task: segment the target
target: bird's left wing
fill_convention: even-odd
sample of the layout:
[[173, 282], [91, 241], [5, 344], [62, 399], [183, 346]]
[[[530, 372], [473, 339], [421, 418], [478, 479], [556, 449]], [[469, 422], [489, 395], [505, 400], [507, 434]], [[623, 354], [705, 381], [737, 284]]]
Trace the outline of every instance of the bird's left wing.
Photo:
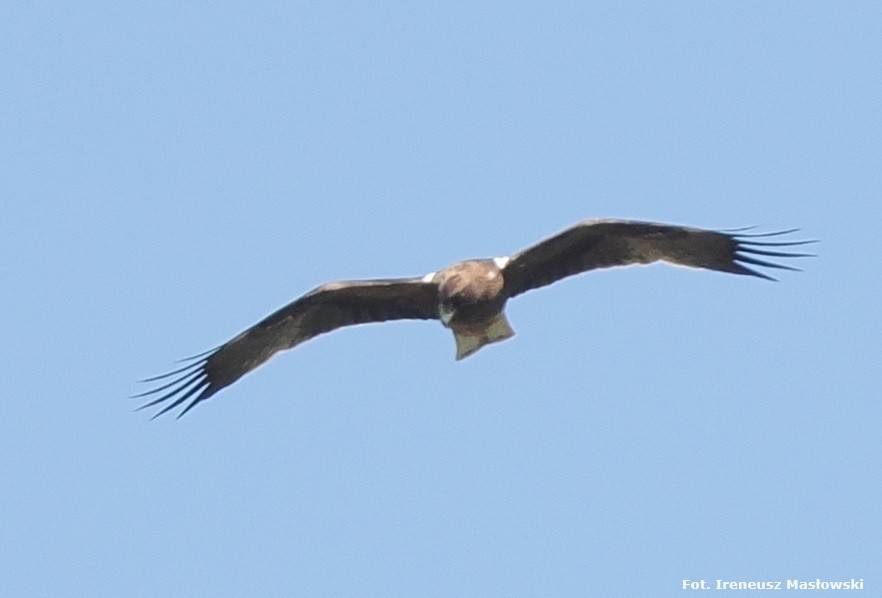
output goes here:
[[769, 267], [794, 270], [797, 268], [761, 259], [766, 256], [780, 258], [804, 257], [808, 254], [779, 251], [783, 247], [802, 245], [814, 241], [771, 241], [765, 238], [792, 233], [796, 229], [771, 233], [749, 234], [739, 231], [718, 231], [655, 223], [617, 220], [590, 220], [582, 222], [516, 254], [509, 259], [503, 270], [506, 296], [510, 297], [547, 285], [566, 277], [594, 269], [664, 261], [679, 265], [761, 277], [773, 280], [768, 274], [749, 266]]
[[188, 365], [172, 372], [144, 380], [148, 383], [173, 378], [169, 382], [134, 397], [143, 397], [166, 392], [139, 408], [143, 409], [169, 401], [154, 418], [189, 400], [179, 417], [201, 402], [264, 363], [277, 352], [292, 348], [318, 335], [344, 326], [401, 319], [438, 319], [437, 286], [417, 278], [333, 282], [322, 285], [272, 314], [226, 343], [210, 351], [193, 357]]

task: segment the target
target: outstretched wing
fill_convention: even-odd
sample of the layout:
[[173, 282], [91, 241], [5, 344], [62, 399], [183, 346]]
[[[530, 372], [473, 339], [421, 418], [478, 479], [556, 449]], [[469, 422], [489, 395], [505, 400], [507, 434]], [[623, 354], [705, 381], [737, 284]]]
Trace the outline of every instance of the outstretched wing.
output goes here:
[[814, 241], [769, 241], [764, 238], [795, 232], [796, 229], [762, 234], [748, 234], [738, 231], [715, 231], [653, 223], [613, 220], [590, 220], [578, 224], [511, 257], [503, 271], [506, 295], [510, 297], [547, 285], [566, 277], [594, 269], [664, 261], [680, 265], [745, 275], [750, 275], [775, 280], [770, 276], [747, 265], [793, 270], [797, 268], [764, 260], [757, 255], [781, 258], [803, 257], [809, 254], [780, 251], [774, 248], [802, 245]]
[[438, 319], [437, 286], [416, 278], [403, 279], [334, 282], [322, 285], [274, 313], [221, 346], [190, 359], [190, 364], [172, 372], [144, 380], [150, 382], [173, 378], [170, 382], [134, 397], [144, 397], [166, 392], [141, 407], [146, 408], [170, 401], [154, 418], [189, 400], [179, 417], [203, 401], [265, 362], [277, 352], [292, 348], [318, 335], [341, 327], [365, 323], [404, 319]]

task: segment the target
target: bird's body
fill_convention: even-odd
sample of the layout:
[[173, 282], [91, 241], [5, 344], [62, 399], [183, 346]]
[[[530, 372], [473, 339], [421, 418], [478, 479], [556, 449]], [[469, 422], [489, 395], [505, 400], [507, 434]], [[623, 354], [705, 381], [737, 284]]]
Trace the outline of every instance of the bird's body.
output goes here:
[[789, 233], [747, 234], [740, 231], [724, 232], [644, 222], [609, 220], [585, 221], [511, 256], [462, 261], [419, 278], [387, 279], [333, 282], [322, 285], [274, 313], [221, 346], [193, 358], [192, 363], [180, 369], [146, 381], [155, 381], [181, 374], [170, 382], [136, 397], [168, 391], [142, 407], [152, 406], [171, 400], [156, 416], [190, 400], [180, 415], [259, 366], [280, 351], [290, 349], [318, 335], [348, 325], [404, 319], [436, 319], [453, 332], [457, 346], [456, 360], [463, 359], [486, 345], [507, 339], [515, 335], [505, 316], [505, 303], [511, 298], [569, 276], [599, 268], [666, 261], [673, 264], [772, 279], [769, 275], [745, 265], [789, 269], [795, 268], [759, 259], [756, 255], [787, 258], [807, 256], [770, 248], [805, 244], [811, 241], [769, 241], [761, 238]]
[[472, 354], [484, 345], [505, 340], [515, 334], [503, 312], [507, 298], [504, 294], [504, 276], [501, 268], [505, 263], [506, 258], [469, 260], [456, 263], [438, 272], [427, 275], [422, 279], [437, 286], [439, 320], [454, 332], [457, 350], [456, 359], [460, 360]]

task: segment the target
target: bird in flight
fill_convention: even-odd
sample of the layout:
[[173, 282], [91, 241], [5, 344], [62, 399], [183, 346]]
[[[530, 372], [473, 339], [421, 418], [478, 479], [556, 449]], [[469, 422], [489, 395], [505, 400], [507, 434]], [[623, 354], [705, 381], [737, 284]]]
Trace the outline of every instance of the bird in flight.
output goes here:
[[769, 240], [797, 229], [766, 233], [745, 233], [746, 229], [718, 231], [655, 223], [604, 219], [584, 221], [511, 256], [462, 261], [422, 277], [329, 282], [317, 287], [220, 346], [189, 359], [185, 367], [141, 382], [158, 382], [162, 385], [132, 397], [156, 397], [138, 409], [163, 405], [154, 418], [184, 403], [180, 416], [267, 361], [273, 354], [292, 348], [323, 333], [351, 325], [407, 319], [438, 320], [454, 334], [457, 361], [469, 356], [484, 346], [511, 338], [515, 333], [503, 312], [507, 300], [567, 277], [596, 269], [662, 261], [678, 265], [776, 280], [758, 268], [797, 269], [791, 266], [769, 261], [765, 258], [797, 258], [811, 255], [781, 250], [814, 242]]

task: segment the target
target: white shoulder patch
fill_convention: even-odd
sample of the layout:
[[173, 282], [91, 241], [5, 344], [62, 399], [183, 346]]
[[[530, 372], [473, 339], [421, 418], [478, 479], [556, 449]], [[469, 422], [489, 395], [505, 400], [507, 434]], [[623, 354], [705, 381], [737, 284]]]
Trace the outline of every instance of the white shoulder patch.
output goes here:
[[510, 257], [506, 256], [502, 257], [497, 257], [493, 258], [494, 262], [499, 269], [504, 269], [510, 261]]
[[421, 281], [427, 283], [431, 283], [437, 273], [438, 272], [431, 272], [422, 277]]

